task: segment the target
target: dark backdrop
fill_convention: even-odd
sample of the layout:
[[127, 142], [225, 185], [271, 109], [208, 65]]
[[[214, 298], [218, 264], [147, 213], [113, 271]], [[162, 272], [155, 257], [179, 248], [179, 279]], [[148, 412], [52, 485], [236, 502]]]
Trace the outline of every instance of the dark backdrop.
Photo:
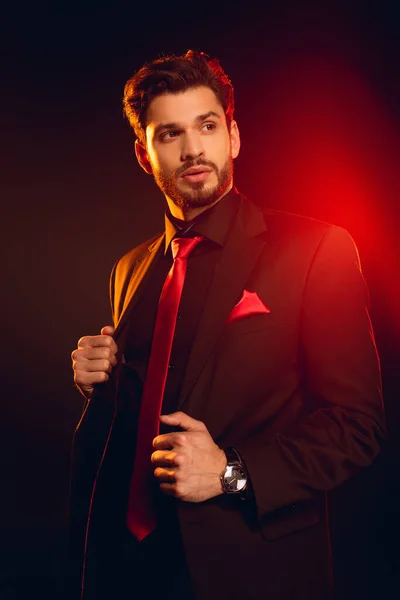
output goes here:
[[68, 2], [14, 4], [1, 12], [2, 69], [0, 98], [1, 162], [2, 320], [0, 454], [2, 482], [0, 500], [0, 599], [5, 600], [28, 597], [58, 598], [61, 566], [65, 550], [70, 444], [83, 405], [71, 382], [70, 354], [80, 336], [95, 333], [110, 321], [108, 305], [108, 276], [115, 259], [162, 228], [163, 199], [153, 183], [137, 166], [133, 152], [133, 136], [120, 110], [124, 82], [143, 62], [163, 53], [182, 53], [193, 47], [219, 58], [236, 87], [238, 121], [242, 132], [242, 154], [236, 162], [236, 182], [241, 191], [257, 203], [330, 221], [347, 228], [357, 241], [371, 296], [371, 312], [381, 358], [390, 435], [388, 446], [375, 465], [332, 494], [332, 534], [338, 581], [338, 598], [396, 598], [400, 593], [399, 504], [399, 348], [400, 328], [398, 271], [400, 106], [399, 63], [399, 13], [395, 2], [232, 2], [151, 2], [108, 3]]

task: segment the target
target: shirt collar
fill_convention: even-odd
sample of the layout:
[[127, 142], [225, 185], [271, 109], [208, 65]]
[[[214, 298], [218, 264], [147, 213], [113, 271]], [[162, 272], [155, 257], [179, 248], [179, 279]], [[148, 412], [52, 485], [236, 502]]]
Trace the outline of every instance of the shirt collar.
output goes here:
[[166, 254], [173, 238], [180, 235], [185, 236], [200, 235], [208, 239], [222, 247], [225, 244], [233, 219], [237, 212], [240, 201], [240, 195], [234, 186], [226, 195], [214, 205], [202, 213], [191, 222], [186, 222], [175, 219], [171, 214], [167, 208], [165, 215], [165, 249], [164, 254]]

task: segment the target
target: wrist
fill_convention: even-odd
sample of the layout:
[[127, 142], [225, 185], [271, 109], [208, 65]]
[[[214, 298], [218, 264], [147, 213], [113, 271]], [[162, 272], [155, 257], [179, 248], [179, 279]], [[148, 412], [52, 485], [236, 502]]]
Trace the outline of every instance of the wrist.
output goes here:
[[219, 465], [218, 472], [218, 478], [216, 482], [216, 487], [218, 491], [218, 495], [220, 495], [224, 493], [224, 491], [222, 483], [222, 479], [226, 470], [227, 464], [227, 457], [225, 451], [222, 449], [220, 449]]

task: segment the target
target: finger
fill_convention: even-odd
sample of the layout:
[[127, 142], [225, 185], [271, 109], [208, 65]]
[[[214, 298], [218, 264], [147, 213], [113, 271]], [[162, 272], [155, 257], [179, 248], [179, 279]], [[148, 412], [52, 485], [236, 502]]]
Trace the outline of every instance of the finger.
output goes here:
[[108, 347], [112, 352], [117, 355], [118, 349], [117, 345], [111, 336], [96, 335], [98, 336], [85, 336], [79, 339], [77, 345], [78, 349], [85, 348]]
[[153, 439], [153, 443], [152, 444], [155, 449], [160, 450], [173, 450], [175, 446], [180, 446], [185, 441], [180, 439], [180, 432], [171, 432], [173, 433], [164, 434], [160, 435]]
[[96, 348], [77, 348], [71, 353], [71, 357], [73, 361], [82, 362], [89, 360], [98, 360], [102, 359], [110, 362], [112, 366], [116, 365], [117, 361], [116, 357], [109, 347], [98, 347]]
[[160, 420], [164, 423], [171, 425], [178, 426], [183, 429], [187, 431], [202, 431], [206, 428], [203, 422], [194, 419], [182, 411], [180, 411], [167, 415], [161, 415]]
[[112, 365], [109, 360], [101, 359], [99, 360], [87, 360], [80, 364], [80, 370], [88, 372], [103, 372], [109, 374], [112, 370]]
[[172, 451], [164, 451], [158, 450], [151, 455], [151, 462], [156, 465], [160, 467], [166, 466], [167, 467], [178, 466], [177, 453]]
[[162, 482], [159, 486], [160, 491], [166, 495], [174, 497], [177, 497], [178, 495], [175, 482], [173, 483]]
[[111, 336], [114, 334], [115, 330], [113, 326], [106, 326], [101, 329], [101, 335], [106, 336]]
[[175, 477], [176, 473], [174, 469], [169, 468], [157, 467], [154, 471], [154, 475], [157, 480], [161, 483], [163, 482], [170, 483], [175, 483], [176, 481]]
[[79, 370], [75, 370], [74, 375], [74, 383], [80, 387], [84, 387], [86, 388], [94, 385], [99, 383], [103, 383], [109, 380], [109, 375], [104, 372], [88, 372]]

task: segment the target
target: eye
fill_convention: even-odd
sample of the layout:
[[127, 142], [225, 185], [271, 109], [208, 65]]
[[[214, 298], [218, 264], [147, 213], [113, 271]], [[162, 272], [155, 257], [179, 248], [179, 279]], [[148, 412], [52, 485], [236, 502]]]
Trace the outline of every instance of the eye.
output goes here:
[[212, 131], [216, 129], [216, 124], [212, 122], [208, 122], [208, 123], [203, 124], [202, 129], [206, 131]]
[[179, 132], [174, 130], [173, 130], [162, 133], [159, 138], [163, 141], [167, 141], [173, 139], [179, 135]]

